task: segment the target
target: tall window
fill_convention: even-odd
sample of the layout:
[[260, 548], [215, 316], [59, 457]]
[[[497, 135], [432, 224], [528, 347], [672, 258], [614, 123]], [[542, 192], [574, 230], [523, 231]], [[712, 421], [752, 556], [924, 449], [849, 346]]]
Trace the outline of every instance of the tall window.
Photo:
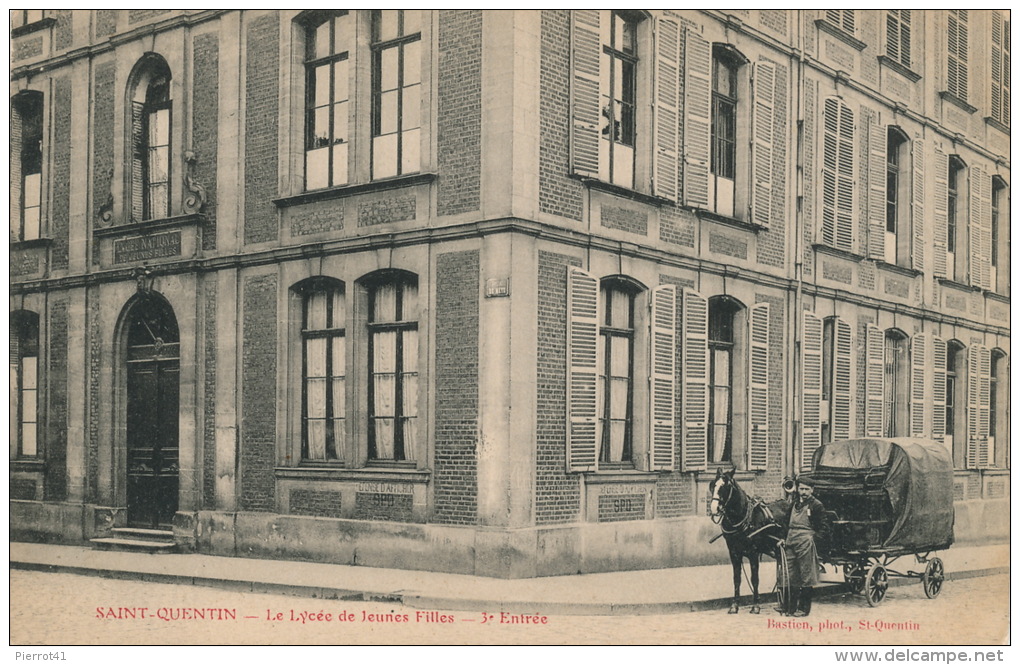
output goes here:
[[17, 28], [41, 21], [44, 17], [44, 10], [37, 9], [33, 10], [11, 10], [12, 27]]
[[832, 421], [833, 383], [835, 356], [835, 332], [836, 320], [833, 316], [823, 320], [822, 358], [822, 390], [820, 411], [821, 423], [821, 443], [826, 444], [832, 441]]
[[374, 10], [372, 21], [373, 72], [372, 77], [372, 178], [377, 179], [420, 171], [421, 45], [421, 12], [417, 10]]
[[995, 175], [992, 179], [991, 208], [991, 229], [990, 264], [990, 283], [993, 291], [1000, 291], [999, 284], [999, 275], [1000, 257], [1004, 250], [1001, 244], [1001, 236], [1003, 225], [1003, 211], [1008, 211], [1008, 200], [1006, 183], [999, 177]]
[[20, 311], [12, 314], [10, 322], [10, 371], [11, 389], [10, 418], [11, 440], [17, 447], [17, 455], [25, 457], [33, 457], [38, 455], [38, 428], [37, 424], [38, 408], [38, 384], [39, 330], [38, 317], [34, 312]]
[[634, 317], [635, 289], [626, 283], [611, 280], [603, 281], [601, 292], [603, 320], [600, 327], [599, 348], [599, 389], [602, 395], [602, 409], [599, 418], [601, 436], [599, 461], [603, 463], [631, 462], [633, 447], [633, 383], [635, 322]]
[[16, 209], [12, 205], [11, 226], [11, 241], [31, 240], [40, 237], [42, 175], [43, 97], [40, 92], [28, 92], [16, 97], [12, 106], [12, 144], [21, 148], [13, 155], [18, 161], [12, 164], [11, 183], [16, 190], [11, 193]]
[[947, 37], [948, 41], [946, 91], [961, 101], [967, 101], [968, 86], [968, 10], [948, 10]]
[[156, 55], [143, 64], [132, 106], [132, 159], [131, 206], [132, 218], [137, 221], [170, 217], [171, 141], [172, 104], [170, 91], [171, 73], [165, 62]]
[[991, 118], [1005, 125], [1010, 126], [1010, 80], [1011, 22], [1006, 13], [999, 11], [993, 11], [992, 15], [991, 50]]
[[945, 439], [945, 445], [953, 452], [954, 464], [957, 468], [965, 467], [966, 439], [966, 423], [960, 406], [966, 403], [966, 368], [965, 349], [959, 342], [951, 341], [947, 343], [946, 372]]
[[418, 289], [416, 277], [402, 273], [387, 273], [368, 284], [369, 381], [368, 392], [369, 444], [369, 459], [396, 461], [412, 459], [415, 450], [418, 394]]
[[608, 20], [600, 21], [602, 45], [600, 70], [601, 112], [601, 139], [599, 143], [599, 174], [612, 183], [630, 188], [634, 187], [634, 152], [636, 133], [635, 122], [637, 47], [637, 23], [614, 11]]
[[855, 35], [855, 10], [842, 10], [826, 10], [826, 20], [831, 24], [841, 29], [851, 35]]
[[1007, 383], [1008, 379], [1006, 355], [996, 349], [991, 352], [990, 377], [989, 430], [989, 460], [995, 466], [1006, 466], [1007, 454], [1008, 423], [1006, 418], [1007, 410], [1008, 390]]
[[839, 98], [831, 97], [824, 101], [824, 115], [822, 166], [822, 241], [828, 246], [847, 251], [853, 251], [854, 192], [854, 136], [855, 132], [853, 111]]
[[906, 252], [905, 244], [908, 236], [906, 221], [910, 206], [904, 205], [909, 199], [909, 192], [907, 188], [910, 181], [905, 172], [907, 148], [909, 144], [906, 136], [897, 127], [889, 127], [887, 139], [886, 223], [885, 234], [885, 263], [897, 264]]
[[906, 9], [897, 10], [891, 9], [886, 12], [886, 55], [892, 60], [908, 68], [911, 66], [911, 19], [912, 10]]
[[883, 428], [884, 436], [891, 437], [908, 435], [909, 400], [908, 395], [910, 366], [909, 362], [908, 339], [903, 333], [895, 330], [888, 330], [885, 335], [884, 382], [884, 423]]
[[733, 462], [734, 410], [733, 406], [735, 382], [734, 369], [735, 349], [737, 345], [737, 315], [741, 307], [736, 301], [723, 297], [710, 299], [708, 331], [709, 363], [709, 440], [710, 463]]
[[724, 216], [734, 216], [734, 193], [736, 173], [737, 141], [738, 70], [741, 62], [732, 50], [717, 43], [713, 48], [711, 150], [711, 168], [714, 184], [714, 211]]
[[962, 183], [964, 166], [961, 160], [955, 157], [950, 157], [948, 177], [947, 258], [947, 278], [956, 280], [962, 274], [962, 270], [958, 269], [957, 260], [962, 258], [963, 253], [958, 250], [960, 235], [959, 220], [965, 216], [961, 207], [963, 203], [960, 188]]
[[318, 15], [319, 22], [309, 26], [306, 35], [306, 189], [316, 189], [348, 183], [349, 109], [349, 46], [352, 41], [352, 16], [346, 11]]
[[334, 461], [343, 458], [345, 438], [346, 406], [346, 323], [345, 294], [343, 284], [338, 282], [320, 282], [312, 285], [304, 294], [302, 325], [303, 360], [302, 421], [302, 461]]

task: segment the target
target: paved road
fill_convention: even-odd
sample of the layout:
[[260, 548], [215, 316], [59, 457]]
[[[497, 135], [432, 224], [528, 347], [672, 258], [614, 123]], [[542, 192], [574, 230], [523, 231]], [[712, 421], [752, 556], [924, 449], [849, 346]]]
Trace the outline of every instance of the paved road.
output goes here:
[[[834, 597], [817, 602], [810, 618], [792, 627], [768, 607], [758, 616], [743, 611], [734, 617], [720, 611], [641, 616], [549, 616], [542, 618], [457, 611], [419, 611], [396, 604], [312, 599], [236, 592], [227, 590], [13, 570], [11, 574], [11, 645], [151, 644], [559, 644], [1000, 644], [1008, 642], [1009, 578], [1005, 575], [947, 582], [939, 599], [927, 600], [919, 584], [893, 588], [880, 608], [871, 608], [858, 596]], [[825, 628], [825, 621], [841, 627]]]

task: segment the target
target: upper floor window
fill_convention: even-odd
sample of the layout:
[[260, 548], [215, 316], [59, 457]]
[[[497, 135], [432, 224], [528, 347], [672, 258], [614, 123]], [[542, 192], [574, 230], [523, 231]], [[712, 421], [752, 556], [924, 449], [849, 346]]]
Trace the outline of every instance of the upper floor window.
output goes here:
[[311, 190], [348, 183], [348, 147], [350, 142], [349, 117], [350, 48], [353, 41], [352, 16], [346, 11], [325, 14], [307, 28], [305, 65], [306, 75], [306, 114], [305, 169], [306, 189]]
[[633, 458], [633, 439], [635, 312], [636, 287], [626, 282], [615, 280], [603, 280], [601, 288], [601, 313], [602, 319], [599, 331], [599, 390], [602, 396], [602, 407], [599, 415], [600, 439], [599, 463], [604, 464], [631, 462]]
[[991, 49], [991, 101], [990, 117], [995, 120], [1005, 125], [1010, 126], [1010, 78], [1011, 22], [1006, 13], [999, 11], [992, 11]]
[[992, 181], [991, 202], [990, 257], [990, 283], [992, 290], [1000, 292], [1005, 290], [1000, 284], [1000, 272], [1003, 272], [1004, 282], [1008, 282], [1007, 273], [1000, 270], [1000, 265], [1008, 250], [1008, 243], [1004, 246], [1001, 239], [1003, 228], [1008, 229], [1009, 200], [1007, 184], [1000, 176], [993, 176]]
[[909, 251], [910, 236], [908, 231], [910, 209], [911, 173], [908, 169], [909, 141], [907, 137], [899, 128], [890, 126], [887, 131], [886, 158], [886, 189], [885, 243], [884, 262], [891, 264], [897, 264], [906, 259]]
[[372, 19], [372, 178], [376, 179], [417, 172], [421, 163], [421, 10], [373, 10]]
[[38, 455], [38, 398], [39, 321], [37, 313], [26, 311], [12, 313], [10, 323], [10, 370], [11, 392], [10, 416], [11, 442], [16, 445], [18, 456], [31, 457]]
[[600, 22], [602, 47], [600, 60], [601, 136], [599, 147], [599, 175], [609, 182], [630, 188], [634, 187], [634, 166], [636, 130], [635, 116], [636, 94], [636, 68], [638, 60], [637, 37], [637, 22], [629, 19], [619, 12], [614, 11]]
[[965, 219], [964, 204], [961, 188], [963, 185], [965, 164], [957, 156], [950, 156], [949, 163], [947, 189], [947, 277], [953, 281], [964, 275], [964, 267], [957, 263], [963, 261], [965, 254], [961, 247], [962, 232], [960, 226], [960, 221]]
[[909, 386], [910, 372], [908, 338], [902, 333], [896, 330], [888, 330], [885, 335], [884, 374], [884, 412], [883, 435], [887, 437], [907, 436], [909, 432]]
[[946, 345], [945, 426], [945, 445], [953, 454], [955, 467], [963, 468], [965, 457], [966, 427], [965, 419], [961, 417], [962, 413], [960, 406], [966, 403], [966, 367], [965, 348], [957, 341], [951, 340]]
[[1008, 449], [1008, 424], [1006, 416], [1008, 405], [1008, 367], [1006, 355], [996, 348], [991, 352], [990, 361], [989, 396], [989, 459], [993, 466], [1001, 467], [1006, 465], [1006, 453]]
[[131, 181], [130, 199], [132, 220], [137, 221], [159, 219], [169, 217], [171, 208], [171, 130], [172, 120], [171, 73], [165, 61], [159, 56], [149, 54], [138, 70], [132, 102]]
[[847, 10], [826, 10], [826, 20], [831, 24], [841, 29], [845, 32], [851, 35], [855, 35], [855, 10]]
[[946, 91], [958, 99], [966, 102], [968, 93], [968, 10], [948, 10], [947, 39], [948, 41]]
[[44, 10], [38, 9], [33, 10], [12, 10], [11, 15], [12, 27], [16, 29], [40, 21], [44, 18]]
[[737, 178], [738, 138], [739, 69], [746, 61], [730, 47], [720, 44], [713, 44], [712, 56], [711, 174], [710, 191], [710, 206], [717, 214], [733, 217], [735, 210], [735, 182]]
[[892, 60], [908, 68], [911, 66], [911, 26], [912, 10], [906, 9], [886, 11], [886, 55]]
[[822, 165], [822, 206], [821, 233], [823, 244], [846, 251], [853, 251], [853, 229], [855, 193], [854, 144], [854, 113], [840, 98], [830, 97], [825, 100], [824, 110]]
[[343, 458], [345, 440], [346, 406], [346, 318], [344, 283], [324, 280], [312, 284], [303, 294], [302, 330], [302, 460], [315, 461], [335, 461]]
[[11, 121], [12, 145], [15, 149], [12, 154], [11, 193], [12, 204], [11, 225], [11, 241], [33, 240], [40, 237], [42, 190], [43, 95], [37, 92], [27, 92], [19, 95], [13, 100]]

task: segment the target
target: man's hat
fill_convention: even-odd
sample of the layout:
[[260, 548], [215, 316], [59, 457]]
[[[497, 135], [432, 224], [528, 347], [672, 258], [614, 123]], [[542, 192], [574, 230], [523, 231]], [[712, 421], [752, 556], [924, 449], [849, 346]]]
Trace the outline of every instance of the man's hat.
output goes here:
[[816, 483], [816, 479], [809, 475], [801, 475], [797, 477], [797, 484], [815, 487]]

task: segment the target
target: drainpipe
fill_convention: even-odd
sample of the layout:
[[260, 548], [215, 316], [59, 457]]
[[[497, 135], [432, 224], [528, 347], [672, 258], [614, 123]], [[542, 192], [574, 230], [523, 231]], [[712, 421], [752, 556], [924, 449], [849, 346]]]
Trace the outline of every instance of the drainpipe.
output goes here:
[[796, 161], [794, 227], [794, 280], [796, 284], [792, 312], [789, 321], [793, 343], [787, 365], [788, 374], [791, 378], [793, 406], [793, 417], [788, 446], [784, 446], [784, 453], [789, 456], [784, 462], [784, 474], [798, 471], [796, 450], [798, 443], [802, 444], [802, 385], [800, 369], [801, 329], [800, 323], [803, 309], [803, 264], [805, 220], [803, 214], [804, 183], [803, 172], [804, 127], [805, 65], [804, 40], [806, 15], [804, 10], [797, 10], [798, 19], [794, 24], [796, 28], [794, 47], [797, 59], [796, 66], [796, 92], [795, 111], [797, 120], [796, 131], [794, 136]]

